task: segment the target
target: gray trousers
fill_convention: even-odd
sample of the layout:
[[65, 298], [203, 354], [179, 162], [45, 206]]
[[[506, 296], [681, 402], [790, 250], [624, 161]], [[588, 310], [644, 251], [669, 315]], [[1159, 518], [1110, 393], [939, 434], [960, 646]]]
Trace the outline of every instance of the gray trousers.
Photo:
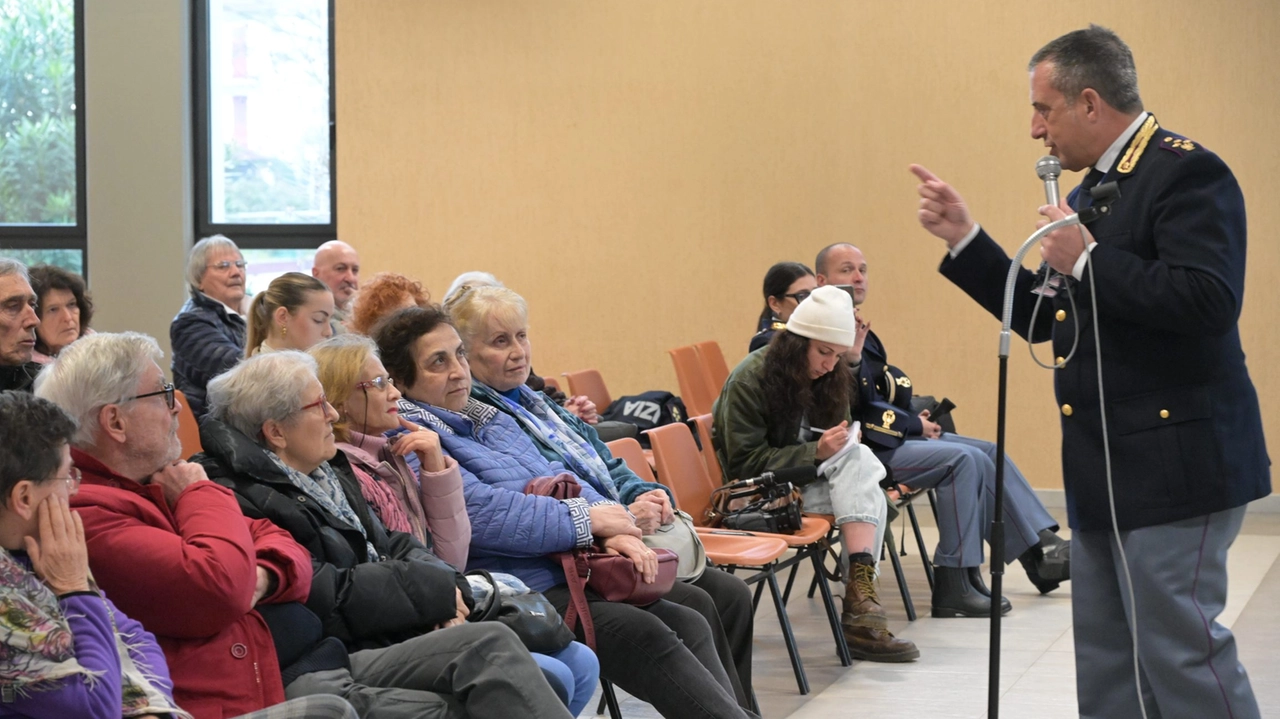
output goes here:
[[[946, 432], [940, 439], [907, 441], [892, 453], [888, 463], [894, 474], [894, 480], [913, 489], [936, 489], [939, 539], [933, 560], [935, 565], [945, 567], [977, 567], [984, 562], [983, 542], [988, 540], [994, 513], [995, 461], [996, 445], [991, 442]], [[1013, 462], [1005, 455], [1005, 536], [1004, 559], [1008, 564], [1039, 541], [1038, 532], [1057, 525]]]
[[495, 621], [442, 629], [384, 648], [359, 651], [350, 654], [351, 668], [304, 674], [285, 688], [289, 698], [318, 694], [334, 694], [346, 699], [364, 719], [505, 719], [513, 716], [564, 719], [571, 716], [514, 632]]
[[237, 717], [234, 719], [360, 719], [350, 704], [340, 697], [327, 695], [315, 695], [297, 698]]
[[1131, 619], [1136, 616], [1143, 700], [1149, 719], [1204, 718], [1256, 719], [1261, 716], [1246, 673], [1238, 659], [1233, 633], [1215, 621], [1225, 605], [1227, 588], [1226, 553], [1240, 530], [1246, 508], [1238, 508], [1173, 523], [1120, 532], [1133, 587], [1134, 600], [1131, 604], [1115, 537], [1108, 531], [1074, 532], [1072, 539], [1073, 616], [1079, 712], [1082, 719], [1140, 717], [1131, 642]]

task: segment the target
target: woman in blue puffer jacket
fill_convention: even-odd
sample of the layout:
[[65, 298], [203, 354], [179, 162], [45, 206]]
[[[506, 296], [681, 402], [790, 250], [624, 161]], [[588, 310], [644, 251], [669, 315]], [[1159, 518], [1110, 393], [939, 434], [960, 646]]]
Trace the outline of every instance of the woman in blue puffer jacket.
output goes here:
[[[640, 541], [641, 531], [625, 507], [612, 500], [608, 489], [576, 476], [582, 496], [565, 501], [523, 493], [530, 479], [566, 472], [564, 465], [545, 459], [514, 419], [470, 397], [471, 375], [461, 339], [447, 314], [438, 307], [402, 309], [373, 331], [385, 366], [405, 396], [400, 405], [401, 415], [438, 433], [443, 449], [461, 465], [472, 536], [468, 566], [512, 573], [549, 598], [563, 615], [571, 600], [560, 565], [547, 555], [586, 547], [598, 539], [606, 550], [630, 557], [647, 581], [656, 576], [656, 555]], [[665, 717], [754, 717], [738, 706], [726, 670], [719, 660], [707, 621], [695, 611], [663, 599], [646, 607], [606, 601], [587, 591], [603, 676], [656, 708]]]

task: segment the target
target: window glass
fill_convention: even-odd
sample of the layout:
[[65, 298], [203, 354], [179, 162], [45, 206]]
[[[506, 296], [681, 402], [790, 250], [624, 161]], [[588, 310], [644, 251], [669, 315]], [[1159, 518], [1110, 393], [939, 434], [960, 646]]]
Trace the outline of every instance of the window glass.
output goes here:
[[209, 220], [215, 224], [329, 224], [331, 219], [329, 0], [208, 0], [209, 134]]
[[76, 77], [75, 10], [74, 0], [0, 0], [0, 224], [43, 225], [75, 225], [77, 221]]
[[310, 274], [315, 253], [313, 249], [241, 249], [241, 253], [247, 263], [246, 293], [252, 295], [265, 290], [272, 280], [284, 273], [294, 271]]

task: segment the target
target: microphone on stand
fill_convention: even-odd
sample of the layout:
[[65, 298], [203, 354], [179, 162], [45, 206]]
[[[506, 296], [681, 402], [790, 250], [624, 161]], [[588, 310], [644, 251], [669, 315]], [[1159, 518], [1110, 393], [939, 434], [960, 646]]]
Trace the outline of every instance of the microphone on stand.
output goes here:
[[[1046, 155], [1038, 160], [1036, 164], [1036, 174], [1043, 181], [1046, 200], [1046, 204], [1057, 206], [1060, 200], [1058, 181], [1062, 168], [1060, 160], [1052, 155]], [[1037, 288], [1038, 292], [1050, 297], [1056, 294], [1056, 288], [1050, 285], [1050, 267], [1043, 260], [1037, 272], [1037, 280], [1033, 283]]]
[[1058, 179], [1062, 171], [1061, 161], [1050, 154], [1039, 159], [1036, 164], [1036, 174], [1044, 183], [1046, 204], [1057, 206], [1060, 201]]

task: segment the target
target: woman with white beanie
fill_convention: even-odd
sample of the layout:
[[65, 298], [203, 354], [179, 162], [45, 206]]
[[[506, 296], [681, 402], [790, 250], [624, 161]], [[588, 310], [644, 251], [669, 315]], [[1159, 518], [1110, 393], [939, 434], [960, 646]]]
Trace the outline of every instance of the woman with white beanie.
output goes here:
[[894, 637], [887, 629], [887, 620], [875, 590], [876, 564], [887, 516], [887, 500], [879, 482], [887, 475], [882, 465], [849, 427], [852, 374], [844, 370], [843, 356], [851, 351], [860, 354], [869, 326], [856, 318], [851, 296], [834, 285], [815, 289], [801, 302], [767, 346], [750, 354], [733, 370], [713, 408], [713, 443], [727, 480], [753, 476], [786, 467], [819, 465], [820, 478], [802, 489], [806, 511], [833, 514], [851, 563], [841, 622], [847, 644], [854, 658], [886, 662], [903, 662], [917, 659], [920, 653], [912, 642]]

